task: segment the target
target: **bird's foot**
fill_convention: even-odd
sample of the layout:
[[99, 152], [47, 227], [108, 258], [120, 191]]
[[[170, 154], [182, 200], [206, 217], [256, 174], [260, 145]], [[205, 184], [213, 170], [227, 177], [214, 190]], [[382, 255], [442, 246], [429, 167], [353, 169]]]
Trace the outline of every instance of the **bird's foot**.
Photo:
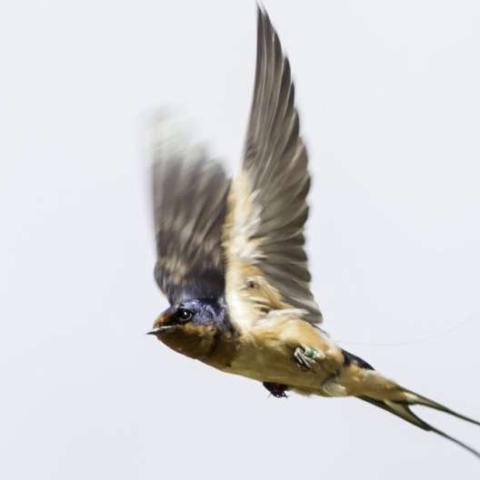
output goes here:
[[301, 347], [297, 347], [294, 352], [294, 357], [296, 361], [300, 368], [308, 370], [312, 369], [315, 365], [317, 360], [321, 360], [325, 359], [325, 355], [321, 352], [317, 350], [307, 346], [302, 345]]
[[263, 386], [276, 398], [288, 398], [286, 391], [288, 390], [288, 386], [282, 384], [267, 382], [263, 382]]

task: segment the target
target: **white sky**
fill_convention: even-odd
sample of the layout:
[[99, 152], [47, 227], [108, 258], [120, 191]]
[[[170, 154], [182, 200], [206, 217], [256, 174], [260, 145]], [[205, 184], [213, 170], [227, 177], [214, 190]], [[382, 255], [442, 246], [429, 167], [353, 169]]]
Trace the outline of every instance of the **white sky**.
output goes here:
[[[153, 282], [154, 255], [145, 166], [145, 123], [153, 109], [167, 105], [192, 116], [198, 135], [208, 140], [213, 153], [234, 164], [240, 157], [253, 81], [256, 19], [254, 1], [17, 1], [0, 5], [0, 217], [2, 221], [0, 240], [0, 379], [0, 477], [10, 479], [153, 479], [338, 478], [401, 479], [408, 478], [478, 479], [480, 463], [459, 448], [358, 401], [292, 397], [287, 401], [272, 399], [256, 382], [222, 374], [172, 352], [144, 334], [166, 303]], [[326, 318], [325, 327], [341, 344], [407, 386], [480, 419], [479, 353], [480, 210], [480, 5], [474, 1], [264, 1], [291, 60], [314, 178], [312, 215], [308, 231], [315, 292]], [[480, 429], [428, 413], [424, 416], [480, 449]]]

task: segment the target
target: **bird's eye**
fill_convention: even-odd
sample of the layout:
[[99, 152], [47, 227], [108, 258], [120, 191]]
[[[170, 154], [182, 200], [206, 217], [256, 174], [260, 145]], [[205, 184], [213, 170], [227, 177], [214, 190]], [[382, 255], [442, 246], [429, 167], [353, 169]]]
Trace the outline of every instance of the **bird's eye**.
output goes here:
[[177, 317], [181, 320], [183, 321], [187, 321], [191, 319], [193, 314], [192, 311], [182, 308], [177, 311]]

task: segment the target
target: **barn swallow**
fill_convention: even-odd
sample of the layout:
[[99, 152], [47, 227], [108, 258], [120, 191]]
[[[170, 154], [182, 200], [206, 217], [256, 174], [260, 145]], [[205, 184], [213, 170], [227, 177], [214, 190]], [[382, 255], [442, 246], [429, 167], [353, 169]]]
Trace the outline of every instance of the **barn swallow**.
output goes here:
[[322, 315], [310, 289], [310, 277], [305, 250], [304, 228], [308, 215], [307, 197], [310, 187], [307, 150], [300, 134], [299, 116], [295, 106], [294, 91], [289, 62], [265, 10], [258, 6], [256, 75], [243, 161], [239, 173], [230, 180], [221, 164], [209, 158], [205, 150], [179, 135], [169, 133], [170, 122], [164, 119], [157, 124], [159, 135], [154, 143], [152, 172], [154, 219], [157, 256], [155, 280], [172, 305], [157, 318], [150, 333], [173, 350], [225, 372], [244, 376], [262, 383], [274, 397], [285, 397], [287, 391], [327, 397], [355, 397], [383, 409], [424, 430], [433, 432], [459, 445], [480, 458], [480, 452], [427, 423], [412, 411], [411, 406], [420, 405], [444, 412], [477, 425], [480, 423], [410, 390], [387, 378], [364, 360], [338, 346], [321, 327]]

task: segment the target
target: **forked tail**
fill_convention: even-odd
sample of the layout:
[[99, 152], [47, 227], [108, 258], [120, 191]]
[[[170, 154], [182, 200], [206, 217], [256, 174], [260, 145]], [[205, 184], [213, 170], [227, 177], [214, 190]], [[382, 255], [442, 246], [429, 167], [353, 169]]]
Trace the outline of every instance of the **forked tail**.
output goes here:
[[433, 432], [460, 446], [473, 454], [480, 459], [480, 452], [459, 440], [432, 426], [412, 412], [410, 406], [421, 405], [446, 413], [476, 425], [480, 427], [480, 422], [456, 412], [434, 401], [408, 390], [404, 389], [402, 391], [403, 395], [401, 400], [380, 400], [365, 396], [358, 396], [358, 398], [390, 412], [391, 413], [424, 430]]

